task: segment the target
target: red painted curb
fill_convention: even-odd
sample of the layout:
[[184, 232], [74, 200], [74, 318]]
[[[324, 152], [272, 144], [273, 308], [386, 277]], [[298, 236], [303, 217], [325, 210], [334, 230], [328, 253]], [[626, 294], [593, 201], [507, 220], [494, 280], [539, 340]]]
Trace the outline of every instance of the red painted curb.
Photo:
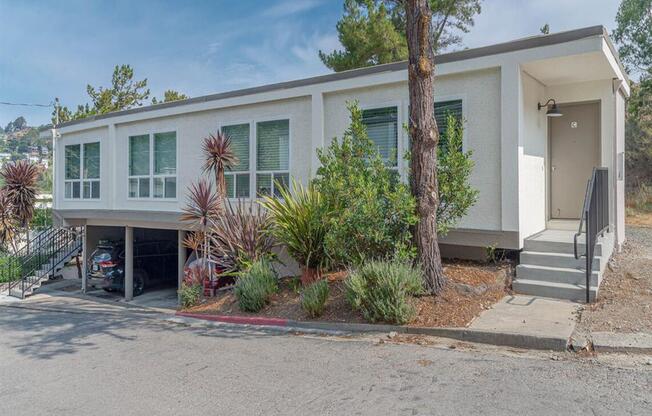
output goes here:
[[231, 316], [217, 315], [199, 314], [184, 312], [176, 312], [176, 315], [186, 317], [211, 321], [239, 324], [259, 325], [268, 326], [278, 326], [283, 327], [288, 326], [288, 320], [279, 318], [250, 317], [242, 316]]

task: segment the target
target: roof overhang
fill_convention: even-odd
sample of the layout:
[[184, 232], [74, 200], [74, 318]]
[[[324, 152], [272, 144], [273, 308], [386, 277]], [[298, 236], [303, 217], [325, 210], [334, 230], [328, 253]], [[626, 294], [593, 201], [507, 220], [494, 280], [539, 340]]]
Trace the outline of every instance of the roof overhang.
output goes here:
[[[325, 93], [384, 84], [407, 81], [407, 62], [397, 62], [303, 79], [226, 92], [104, 114], [64, 123], [59, 126], [59, 131], [63, 134], [135, 121], [256, 103], [309, 96], [316, 93]], [[494, 45], [438, 55], [436, 59], [438, 76], [497, 67], [509, 61], [525, 65], [531, 69], [540, 67], [536, 61], [548, 61], [556, 59], [567, 64], [568, 70], [573, 69], [572, 61], [586, 54], [586, 63], [599, 62], [601, 69], [592, 76], [606, 75], [603, 63], [608, 62], [613, 72], [620, 75], [607, 77], [628, 80], [606, 31], [602, 25], [584, 28], [547, 35], [540, 35]], [[553, 82], [560, 82], [564, 79], [553, 80], [554, 74], [541, 72], [541, 76], [549, 79]], [[581, 72], [583, 68], [574, 68]]]

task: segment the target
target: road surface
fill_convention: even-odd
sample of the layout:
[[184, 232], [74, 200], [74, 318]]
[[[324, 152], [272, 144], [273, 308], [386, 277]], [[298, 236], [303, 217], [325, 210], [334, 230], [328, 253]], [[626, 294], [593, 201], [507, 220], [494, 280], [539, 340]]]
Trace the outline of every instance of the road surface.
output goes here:
[[647, 357], [580, 359], [570, 354], [537, 353], [462, 344], [440, 339], [420, 339], [429, 345], [395, 342], [382, 335], [349, 338], [339, 337], [303, 336], [223, 329], [186, 327], [162, 321], [158, 315], [74, 300], [0, 305], [0, 415], [14, 416], [31, 415], [339, 415], [562, 415], [652, 414], [652, 365], [645, 365]]

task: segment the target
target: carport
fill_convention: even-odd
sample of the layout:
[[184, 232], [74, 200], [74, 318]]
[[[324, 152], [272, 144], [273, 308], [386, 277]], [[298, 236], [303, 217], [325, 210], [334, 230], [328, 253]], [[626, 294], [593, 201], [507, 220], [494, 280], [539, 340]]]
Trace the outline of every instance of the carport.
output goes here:
[[[138, 249], [142, 251], [147, 242], [164, 242], [168, 241], [176, 246], [177, 260], [175, 265], [168, 264], [160, 267], [172, 267], [176, 266], [174, 271], [168, 271], [176, 274], [176, 284], [172, 287], [168, 285], [168, 290], [174, 289], [176, 295], [183, 279], [183, 270], [187, 255], [187, 251], [183, 244], [185, 236], [185, 231], [181, 230], [166, 228], [136, 227], [131, 225], [124, 226], [102, 225], [88, 225], [84, 226], [83, 245], [83, 258], [82, 291], [86, 293], [92, 292], [89, 282], [89, 272], [88, 268], [90, 256], [97, 247], [99, 243], [108, 241], [123, 242], [124, 246], [124, 301], [130, 302], [134, 300], [134, 274], [136, 261], [133, 257], [138, 255]], [[146, 297], [149, 302], [156, 303], [156, 294], [145, 293], [142, 297], [144, 301]], [[150, 290], [165, 290], [155, 286]]]

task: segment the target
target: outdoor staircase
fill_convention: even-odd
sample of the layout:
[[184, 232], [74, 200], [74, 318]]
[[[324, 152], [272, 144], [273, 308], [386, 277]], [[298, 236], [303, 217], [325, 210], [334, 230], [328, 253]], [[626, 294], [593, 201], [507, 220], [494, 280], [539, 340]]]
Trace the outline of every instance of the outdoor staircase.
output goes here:
[[35, 237], [17, 254], [13, 260], [1, 266], [3, 275], [10, 276], [10, 283], [4, 287], [8, 295], [23, 299], [33, 293], [46, 280], [53, 276], [60, 270], [74, 257], [81, 253], [82, 245], [81, 233], [77, 230], [57, 227], [50, 227]]
[[[545, 230], [524, 240], [524, 248], [520, 255], [520, 263], [516, 268], [516, 276], [512, 286], [515, 292], [523, 294], [576, 301], [586, 301], [586, 258], [576, 259], [574, 253], [574, 231], [566, 230]], [[589, 294], [591, 302], [596, 299], [604, 271], [613, 249], [614, 243], [613, 233], [607, 232], [597, 240], [590, 282]], [[578, 252], [585, 253], [585, 233], [578, 237]]]

